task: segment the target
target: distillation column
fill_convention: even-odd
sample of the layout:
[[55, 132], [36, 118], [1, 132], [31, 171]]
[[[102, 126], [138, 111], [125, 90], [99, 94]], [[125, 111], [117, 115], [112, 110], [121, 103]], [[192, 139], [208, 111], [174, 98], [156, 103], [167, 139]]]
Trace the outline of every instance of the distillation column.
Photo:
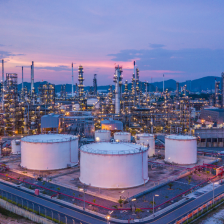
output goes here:
[[115, 114], [120, 114], [120, 105], [121, 93], [120, 89], [121, 89], [120, 87], [122, 83], [122, 67], [119, 67], [119, 65], [115, 67], [115, 73], [114, 77], [115, 87]]

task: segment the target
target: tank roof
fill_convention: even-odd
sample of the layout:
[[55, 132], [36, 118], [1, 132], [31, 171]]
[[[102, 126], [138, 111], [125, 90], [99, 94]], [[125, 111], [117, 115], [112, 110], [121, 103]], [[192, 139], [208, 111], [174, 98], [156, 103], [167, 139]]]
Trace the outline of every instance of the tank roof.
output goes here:
[[131, 133], [127, 132], [118, 132], [114, 133], [114, 135], [131, 135]]
[[94, 132], [103, 133], [110, 133], [110, 130], [97, 130]]
[[141, 137], [154, 137], [154, 135], [152, 134], [146, 133], [142, 133], [140, 134], [136, 134], [136, 136]]
[[21, 139], [21, 141], [26, 142], [48, 143], [57, 142], [64, 142], [72, 140], [78, 139], [78, 137], [73, 135], [61, 134], [42, 134], [38, 135], [35, 135], [27, 136]]
[[164, 138], [166, 138], [176, 140], [195, 140], [196, 138], [197, 137], [186, 135], [169, 135]]
[[81, 151], [90, 153], [95, 154], [102, 154], [115, 155], [132, 154], [136, 154], [142, 152], [144, 152], [148, 150], [148, 147], [137, 144], [130, 143], [126, 143], [108, 142], [101, 142], [99, 143], [94, 143], [85, 145], [80, 148]]

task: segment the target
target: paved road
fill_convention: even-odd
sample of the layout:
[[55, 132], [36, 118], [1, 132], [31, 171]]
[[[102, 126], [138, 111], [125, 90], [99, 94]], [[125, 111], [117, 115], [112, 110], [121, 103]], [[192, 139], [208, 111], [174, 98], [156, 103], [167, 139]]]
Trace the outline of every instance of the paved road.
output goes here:
[[[185, 216], [185, 215], [194, 210], [201, 205], [207, 202], [213, 198], [213, 192], [209, 192], [196, 199], [187, 203], [176, 209], [175, 209], [162, 217], [154, 221], [147, 223], [158, 224], [163, 224], [167, 223], [168, 224], [173, 223], [177, 220], [181, 219], [181, 217]], [[224, 192], [224, 185], [221, 186], [215, 189], [215, 196], [220, 194]]]
[[33, 194], [24, 192], [23, 190], [12, 187], [12, 186], [0, 183], [0, 189], [4, 190], [11, 193], [15, 195], [17, 195], [34, 203], [36, 203], [53, 210], [72, 218], [76, 219], [74, 220], [78, 220], [83, 224], [88, 224], [93, 223], [100, 224], [104, 224], [107, 222], [102, 219], [104, 218], [99, 218], [88, 213], [82, 212], [74, 208], [67, 206], [63, 204], [59, 203], [43, 198], [39, 196], [38, 197]]
[[[100, 224], [107, 223], [104, 219], [85, 212], [80, 211], [76, 209], [65, 205], [58, 202], [52, 201], [50, 199], [46, 199], [39, 196], [38, 197], [33, 194], [32, 194], [21, 189], [17, 189], [17, 188], [6, 184], [0, 183], [0, 189], [7, 191], [11, 193], [22, 197], [34, 203], [37, 203], [42, 205], [50, 209], [52, 209], [60, 213], [73, 218], [80, 221], [80, 223], [85, 224], [93, 223]], [[164, 224], [169, 224], [174, 223], [178, 218], [178, 220], [182, 217], [195, 209], [201, 205], [212, 199], [213, 195], [213, 192], [208, 192], [200, 197], [193, 200], [191, 200], [183, 205], [179, 205], [182, 207], [175, 208], [165, 214], [163, 214], [159, 217], [156, 217], [156, 220], [146, 221], [148, 222], [143, 222], [141, 223]], [[221, 186], [215, 189], [215, 196], [220, 194], [224, 192], [224, 185]], [[110, 222], [113, 223], [115, 222]]]

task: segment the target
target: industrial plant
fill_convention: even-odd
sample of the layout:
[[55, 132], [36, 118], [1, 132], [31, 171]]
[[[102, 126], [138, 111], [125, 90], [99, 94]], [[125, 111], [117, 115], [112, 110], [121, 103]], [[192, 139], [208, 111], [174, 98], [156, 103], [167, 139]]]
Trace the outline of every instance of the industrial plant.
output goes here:
[[[71, 67], [71, 91], [67, 91], [67, 85], [60, 85], [59, 91], [56, 85], [45, 81], [36, 86], [35, 81], [35, 63], [31, 61], [30, 72], [30, 86], [23, 82], [24, 67], [21, 67], [21, 74], [4, 72], [4, 60], [2, 60], [1, 104], [0, 113], [1, 155], [1, 170], [0, 181], [8, 181], [22, 189], [32, 191], [36, 195], [71, 205], [78, 209], [115, 222], [138, 222], [153, 219], [163, 211], [167, 211], [188, 201], [197, 196], [197, 192], [206, 192], [215, 181], [217, 186], [222, 184], [223, 173], [224, 169], [222, 159], [224, 155], [224, 105], [224, 73], [221, 74], [221, 89], [220, 82], [214, 79], [215, 89], [209, 92], [197, 91], [192, 91], [190, 79], [184, 85], [176, 82], [175, 89], [166, 86], [165, 76], [163, 75], [162, 88], [141, 80], [140, 69], [133, 61], [133, 72], [130, 76], [131, 82], [124, 81], [122, 76], [123, 68], [119, 65], [115, 66], [113, 79], [106, 90], [100, 92], [100, 87], [97, 83], [97, 74], [93, 74], [93, 81], [92, 86], [85, 86], [85, 73], [82, 64], [76, 70], [72, 62]], [[18, 84], [18, 76], [22, 77], [22, 83]]]

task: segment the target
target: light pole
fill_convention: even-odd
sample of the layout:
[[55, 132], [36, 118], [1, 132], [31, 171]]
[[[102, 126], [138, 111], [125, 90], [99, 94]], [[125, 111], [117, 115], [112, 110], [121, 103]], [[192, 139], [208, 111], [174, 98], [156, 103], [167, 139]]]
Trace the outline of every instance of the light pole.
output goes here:
[[83, 190], [82, 188], [79, 190], [84, 192], [84, 205], [83, 209], [85, 212], [85, 195], [86, 189], [84, 184]]
[[107, 222], [107, 224], [110, 224], [109, 219], [110, 219], [110, 215], [108, 215], [106, 216]]
[[160, 195], [153, 195], [153, 217], [155, 217], [154, 212], [154, 205], [155, 201], [154, 203], [154, 197], [158, 197]]
[[214, 204], [214, 181], [213, 183], [213, 206]]

